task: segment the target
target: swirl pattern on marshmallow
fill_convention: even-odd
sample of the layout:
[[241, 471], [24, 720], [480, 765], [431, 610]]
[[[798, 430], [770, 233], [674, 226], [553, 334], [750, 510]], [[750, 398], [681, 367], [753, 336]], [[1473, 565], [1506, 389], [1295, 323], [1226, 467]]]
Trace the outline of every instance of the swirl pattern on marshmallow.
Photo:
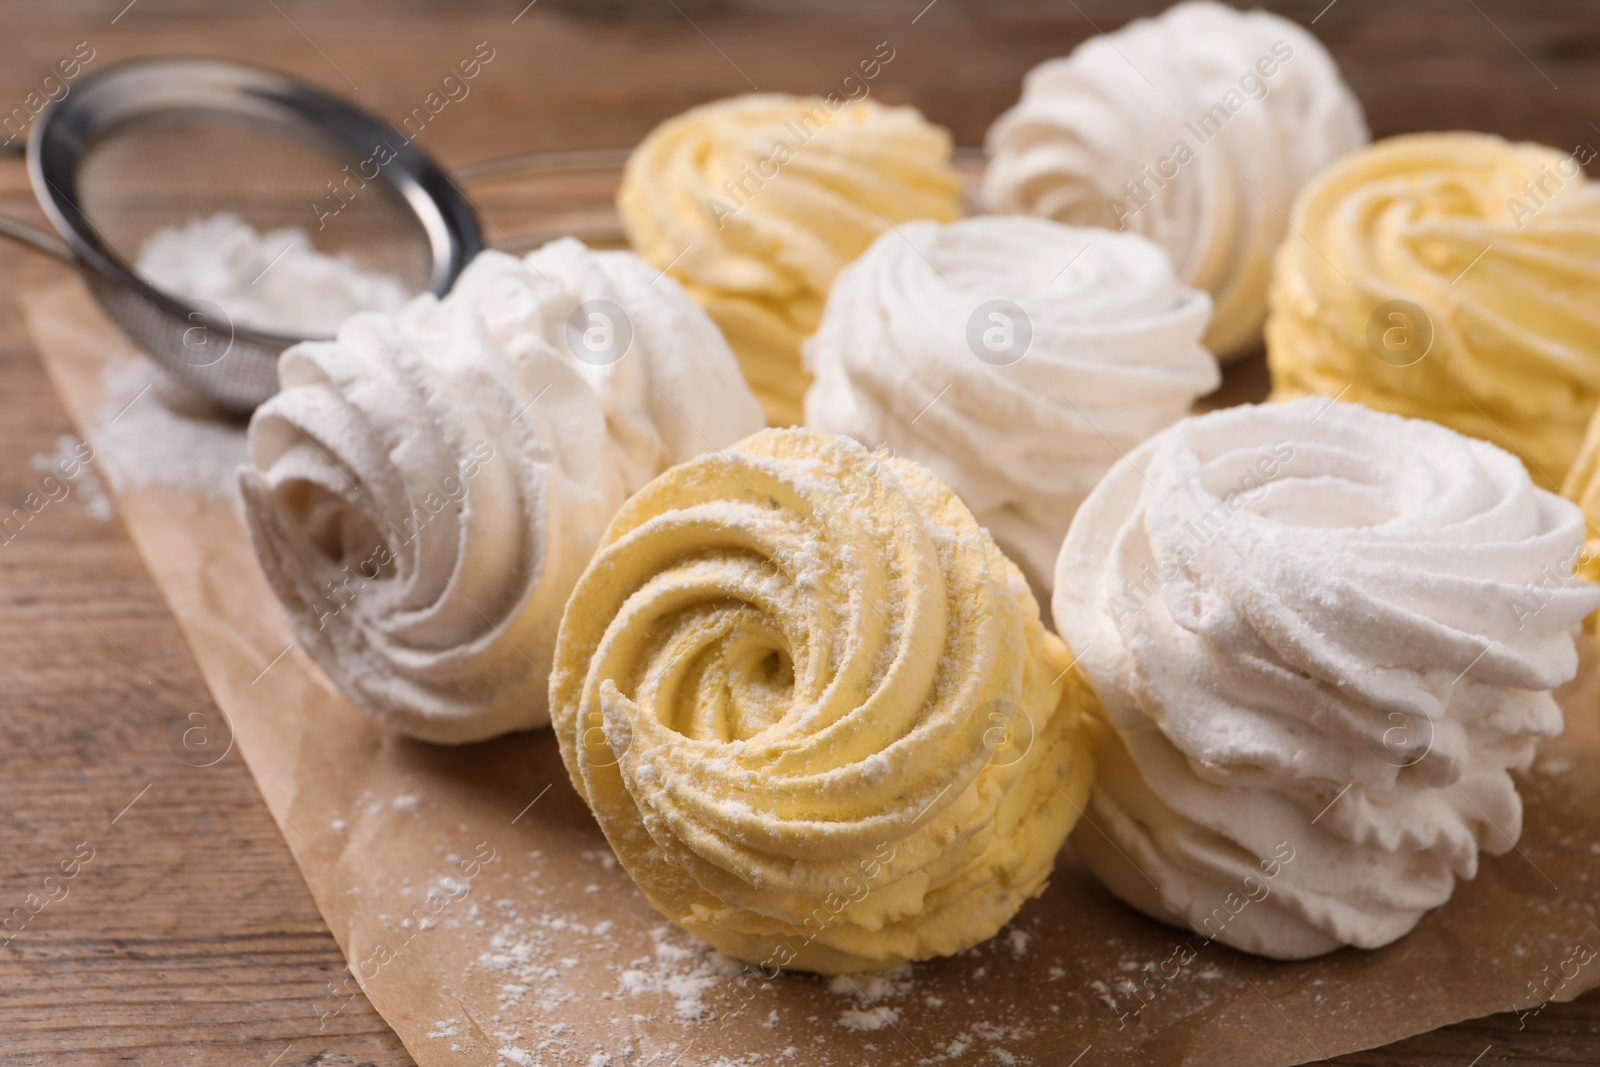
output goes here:
[[345, 321], [335, 341], [301, 344], [285, 353], [280, 366], [281, 392], [257, 410], [249, 429], [249, 464], [241, 474], [246, 516], [255, 551], [301, 642], [351, 700], [396, 729], [433, 742], [467, 742], [547, 723], [547, 674], [563, 604], [612, 516], [630, 493], [670, 465], [732, 442], [761, 427], [760, 409], [714, 325], [675, 285], [628, 252], [592, 252], [570, 239], [550, 244], [523, 260], [487, 251], [468, 266], [447, 298], [419, 297], [395, 314], [360, 314]]
[[923, 218], [950, 220], [959, 216], [960, 180], [950, 165], [951, 136], [910, 107], [885, 107], [868, 100], [752, 94], [699, 106], [658, 126], [630, 155], [617, 199], [630, 241], [644, 259], [676, 277], [722, 328], [773, 425], [798, 423], [807, 382], [800, 363], [800, 343], [814, 331], [828, 290], [837, 272], [893, 224]]
[[1152, 434], [1187, 414], [1194, 399], [1219, 385], [1217, 362], [1199, 341], [1209, 319], [1210, 298], [1177, 282], [1161, 250], [1143, 238], [1019, 217], [983, 216], [950, 224], [912, 223], [882, 236], [836, 280], [817, 334], [804, 346], [808, 368], [816, 379], [806, 399], [807, 426], [850, 435], [871, 446], [887, 443], [898, 454], [925, 464], [956, 492], [1038, 590], [1048, 590], [1060, 544], [1077, 506], [1111, 465]]
[[[1581, 578], [1592, 581], [1600, 581], [1600, 408], [1591, 419], [1576, 458], [1569, 469], [1562, 487], [1563, 495], [1577, 504], [1586, 521], [1586, 541], [1577, 563], [1577, 573]], [[1592, 615], [1585, 622], [1592, 630], [1597, 618]]]
[[551, 679], [551, 709], [565, 764], [624, 866], [660, 911], [726, 953], [764, 966], [846, 974], [959, 951], [992, 936], [1028, 898], [1040, 892], [1088, 791], [1089, 764], [1077, 733], [1081, 689], [1060, 641], [1045, 630], [1025, 582], [953, 494], [918, 464], [874, 455], [848, 438], [799, 429], [763, 431], [730, 450], [672, 468], [625, 504], [567, 604]]
[[1088, 812], [1105, 835], [1078, 833], [1078, 851], [1114, 892], [1143, 910], [1244, 950], [1295, 959], [1349, 944], [1371, 949], [1401, 937], [1477, 868], [1479, 850], [1505, 853], [1521, 834], [1521, 804], [1508, 770], [1528, 766], [1539, 738], [1560, 732], [1563, 716], [1549, 690], [1574, 677], [1574, 625], [1600, 602], [1600, 587], [1570, 576], [1584, 524], [1572, 504], [1535, 486], [1515, 456], [1441, 426], [1309, 398], [1283, 405], [1246, 406], [1186, 420], [1152, 439], [1106, 478], [1080, 510], [1062, 549], [1053, 604], [1055, 620], [1098, 693], [1106, 716], [1093, 726], [1099, 775]]
[[1329, 161], [1367, 142], [1367, 133], [1360, 106], [1319, 41], [1295, 23], [1262, 11], [1243, 12], [1206, 0], [1178, 4], [1156, 19], [1138, 19], [1110, 35], [1096, 35], [1065, 57], [1047, 61], [1027, 74], [1021, 100], [989, 129], [985, 199], [991, 210], [1044, 216], [1072, 224], [1130, 230], [1153, 240], [1167, 252], [1183, 282], [1209, 291], [1217, 308], [1205, 343], [1224, 360], [1256, 348], [1260, 343], [1272, 257], [1286, 230], [1284, 218], [1298, 190]]
[[1286, 240], [1276, 266], [1267, 336], [1275, 399], [1314, 394], [1336, 395], [1396, 414], [1433, 420], [1519, 453], [1545, 488], [1559, 487], [1600, 397], [1600, 202], [1600, 185], [1584, 178], [1578, 159], [1541, 146], [1510, 143], [1485, 134], [1414, 134], [1383, 141], [1332, 166], [1304, 190], [1292, 213], [1296, 233]]

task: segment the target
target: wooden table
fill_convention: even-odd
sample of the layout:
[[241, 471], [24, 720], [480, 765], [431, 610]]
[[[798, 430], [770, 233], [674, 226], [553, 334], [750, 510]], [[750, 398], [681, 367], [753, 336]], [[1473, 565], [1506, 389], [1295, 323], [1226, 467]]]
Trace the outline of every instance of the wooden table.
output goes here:
[[[169, 746], [170, 724], [210, 702], [171, 617], [115, 519], [102, 519], [82, 488], [43, 510], [13, 539], [0, 535], [0, 913], [22, 902], [76, 847], [95, 850], [83, 873], [0, 952], [0, 1064], [403, 1064], [411, 1061], [383, 1020], [362, 1000], [320, 1028], [315, 1004], [345, 967], [237, 753], [206, 769], [180, 763]], [[265, 63], [348, 95], [370, 110], [398, 121], [482, 40], [497, 53], [467, 98], [438, 115], [419, 140], [452, 167], [526, 150], [631, 144], [661, 119], [695, 102], [749, 90], [824, 91], [885, 39], [897, 50], [873, 89], [880, 100], [915, 103], [969, 145], [1016, 95], [1025, 69], [1160, 3], [1096, 0], [893, 0], [556, 0], [455, 3], [252, 0], [223, 10], [203, 0], [85, 0], [42, 5], [0, 2], [0, 116], [21, 104], [52, 68], [88, 41], [92, 70], [141, 53], [210, 55]], [[1316, 28], [1365, 104], [1375, 135], [1427, 128], [1476, 128], [1565, 147], [1600, 142], [1600, 9], [1586, 0], [1311, 0], [1267, 5]], [[9, 294], [55, 276], [60, 268], [8, 247], [0, 257], [0, 504], [6, 514], [42, 483], [41, 464], [72, 431], [38, 363]], [[1343, 1064], [1600, 1063], [1600, 994], [1545, 1010], [1522, 1030], [1510, 1014], [1463, 1024], [1338, 1061]], [[0, 212], [37, 217], [19, 165], [0, 160]]]

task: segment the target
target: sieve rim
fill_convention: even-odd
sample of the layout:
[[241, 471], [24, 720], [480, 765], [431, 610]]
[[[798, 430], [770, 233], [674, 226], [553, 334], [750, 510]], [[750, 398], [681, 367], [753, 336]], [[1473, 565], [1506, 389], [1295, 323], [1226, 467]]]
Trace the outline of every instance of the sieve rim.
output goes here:
[[[432, 259], [427, 291], [443, 297], [472, 258], [485, 247], [473, 208], [444, 170], [412, 142], [395, 147], [394, 128], [337, 97], [265, 68], [229, 61], [183, 57], [147, 57], [120, 63], [85, 76], [68, 95], [50, 105], [30, 130], [26, 155], [30, 182], [42, 210], [79, 262], [110, 282], [124, 287], [174, 318], [215, 328], [207, 311], [149, 283], [121, 259], [80, 207], [79, 170], [88, 152], [106, 136], [135, 121], [172, 113], [254, 120], [277, 130], [319, 142], [331, 153], [358, 159], [381, 143], [394, 154], [378, 175], [400, 198], [427, 235]], [[280, 351], [303, 341], [330, 340], [334, 334], [294, 334], [233, 322], [228, 318], [228, 337]]]

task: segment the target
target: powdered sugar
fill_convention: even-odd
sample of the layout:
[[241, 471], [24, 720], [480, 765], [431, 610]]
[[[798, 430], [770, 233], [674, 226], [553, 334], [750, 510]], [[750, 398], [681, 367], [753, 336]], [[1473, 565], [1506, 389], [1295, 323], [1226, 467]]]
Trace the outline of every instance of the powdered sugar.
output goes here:
[[685, 1020], [699, 1020], [713, 1013], [706, 996], [724, 982], [730, 981], [741, 973], [741, 965], [725, 956], [708, 950], [685, 938], [671, 927], [662, 925], [652, 930], [653, 955], [636, 960], [619, 975], [619, 988], [631, 995], [651, 993], [664, 994], [672, 999], [676, 1017]]
[[97, 462], [116, 491], [161, 485], [199, 493], [208, 496], [233, 498], [237, 493], [237, 471], [245, 456], [244, 427], [217, 414], [205, 401], [189, 391], [149, 358], [142, 356], [108, 361], [102, 375], [102, 398], [89, 435], [95, 447]]
[[899, 1020], [898, 1009], [882, 1007], [873, 1007], [866, 1009], [847, 1009], [841, 1013], [838, 1024], [846, 1029], [857, 1031], [875, 1031], [894, 1024]]
[[231, 323], [298, 336], [331, 336], [344, 319], [358, 311], [396, 311], [411, 294], [397, 277], [366, 270], [348, 255], [331, 256], [316, 250], [308, 233], [298, 227], [259, 232], [238, 216], [224, 212], [159, 230], [142, 244], [136, 270], [151, 284], [173, 296], [198, 304], [219, 306]]
[[[925, 997], [919, 986], [930, 980], [920, 964], [823, 980], [795, 974], [771, 977], [722, 955], [671, 923], [648, 921], [644, 901], [626, 873], [599, 848], [579, 852], [589, 863], [556, 881], [546, 869], [511, 880], [474, 885], [472, 899], [440, 916], [440, 926], [483, 949], [454, 983], [495, 992], [440, 1015], [427, 1030], [440, 1049], [461, 1052], [483, 1040], [490, 1055], [518, 1067], [774, 1067], [797, 1062], [813, 1067], [854, 1067], [864, 1059], [892, 1067], [932, 1063], [1033, 1063], [1021, 1050], [1037, 1038], [1013, 1005], [988, 1002], [984, 972], [1012, 959], [1007, 933], [965, 953], [959, 990], [947, 999]], [[974, 1018], [941, 1042], [927, 1035], [914, 1020], [927, 1012], [925, 1003]], [[591, 879], [600, 884], [604, 906], [574, 895]], [[772, 1034], [770, 1041], [736, 1039], [735, 1034]]]
[[837, 995], [848, 996], [853, 995], [868, 1003], [909, 994], [913, 985], [913, 968], [907, 963], [889, 970], [881, 972], [838, 976], [828, 982], [828, 990]]
[[30, 464], [34, 470], [54, 475], [62, 480], [69, 488], [67, 495], [76, 495], [91, 519], [102, 522], [110, 520], [114, 514], [113, 504], [91, 465], [94, 458], [92, 451], [86, 449], [83, 443], [69, 434], [61, 434], [57, 438], [54, 453], [38, 452], [31, 457]]

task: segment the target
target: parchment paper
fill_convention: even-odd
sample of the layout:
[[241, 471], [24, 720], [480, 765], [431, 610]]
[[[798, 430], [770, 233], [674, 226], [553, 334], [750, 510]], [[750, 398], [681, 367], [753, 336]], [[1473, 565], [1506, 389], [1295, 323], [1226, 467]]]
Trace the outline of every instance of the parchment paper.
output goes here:
[[[232, 502], [192, 491], [146, 486], [116, 492], [117, 510], [188, 638], [193, 654], [359, 985], [421, 1064], [804, 1065], [958, 1063], [1290, 1065], [1375, 1046], [1455, 1021], [1516, 1008], [1536, 1028], [1538, 1007], [1600, 985], [1600, 820], [1600, 699], [1587, 637], [1580, 680], [1561, 693], [1569, 728], [1521, 781], [1528, 814], [1519, 850], [1485, 860], [1481, 873], [1402, 941], [1376, 953], [1348, 950], [1301, 964], [1256, 960], [1131, 912], [1105, 893], [1067, 850], [1049, 889], [993, 941], [955, 958], [833, 983], [802, 976], [738, 983], [739, 968], [665, 923], [633, 887], [566, 778], [552, 734], [539, 731], [463, 748], [434, 747], [383, 733], [342, 697], [290, 640], [278, 606], [259, 574]], [[100, 388], [106, 363], [136, 356], [75, 282], [24, 299], [31, 334], [75, 423], [90, 441], [105, 440]], [[339, 1012], [355, 986], [334, 983], [317, 1011]], [[161, 403], [156, 389], [136, 403]]]

